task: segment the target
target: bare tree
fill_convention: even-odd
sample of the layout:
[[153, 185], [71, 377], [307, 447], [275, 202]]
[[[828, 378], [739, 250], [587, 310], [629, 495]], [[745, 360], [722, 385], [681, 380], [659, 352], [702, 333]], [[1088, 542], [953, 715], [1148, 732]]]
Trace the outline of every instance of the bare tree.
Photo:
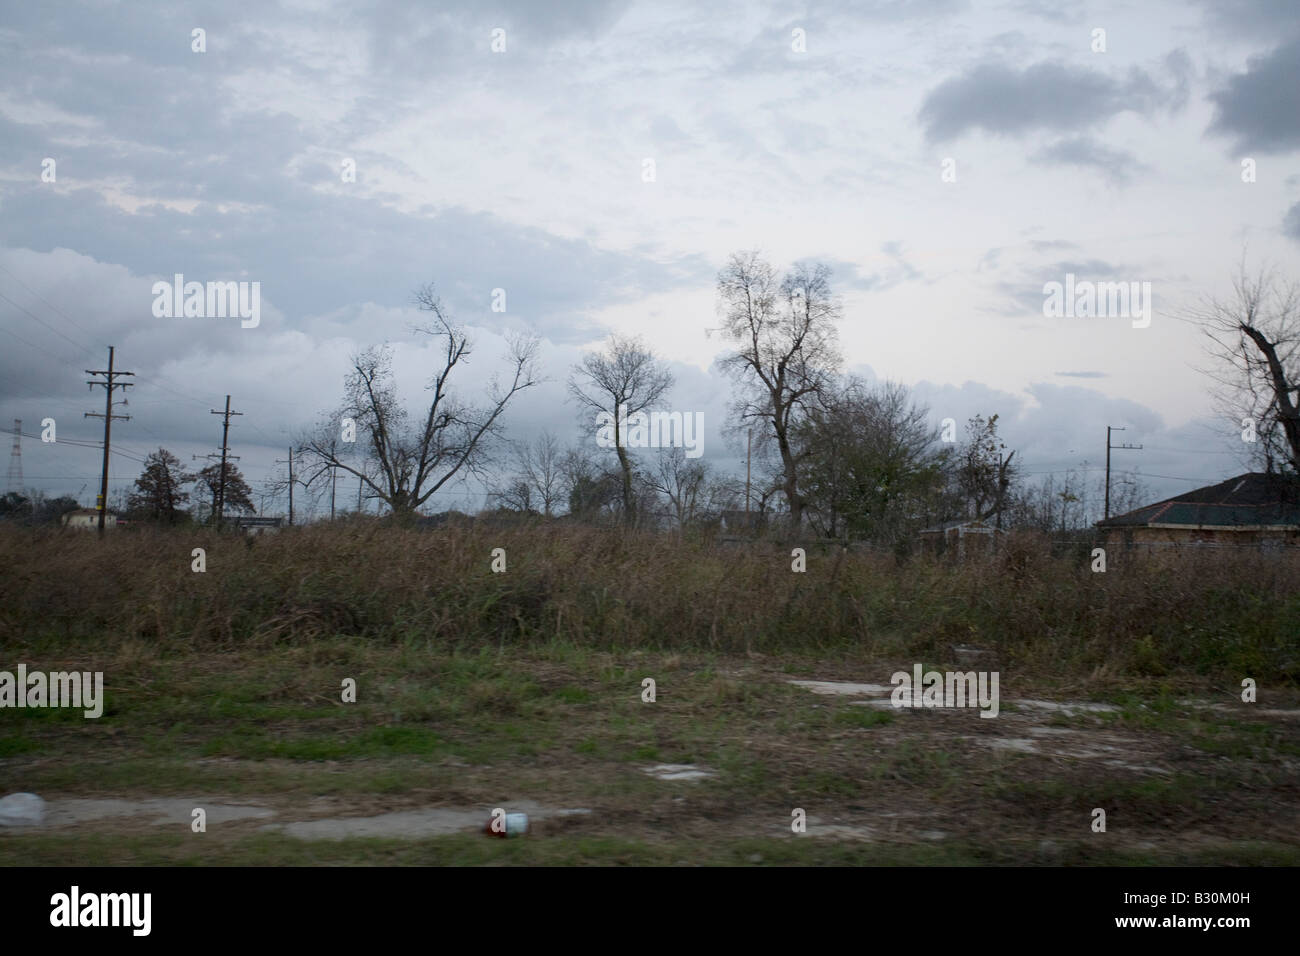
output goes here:
[[539, 513], [546, 517], [553, 517], [565, 501], [566, 495], [563, 470], [563, 451], [555, 435], [548, 431], [544, 431], [532, 441], [512, 442], [513, 458], [513, 472], [501, 482], [493, 485], [489, 496], [501, 506], [515, 511]]
[[531, 484], [515, 477], [493, 487], [488, 496], [488, 500], [496, 503], [496, 507], [526, 514], [536, 514]]
[[684, 448], [679, 446], [660, 450], [656, 470], [648, 476], [647, 480], [651, 488], [666, 498], [673, 511], [678, 530], [683, 530], [695, 520], [703, 504], [703, 499], [709, 474], [708, 466], [703, 461], [687, 459]]
[[733, 420], [738, 428], [761, 424], [757, 437], [761, 442], [774, 441], [779, 455], [780, 483], [789, 509], [791, 526], [798, 529], [807, 503], [800, 490], [800, 464], [808, 450], [796, 447], [792, 427], [831, 383], [840, 363], [836, 342], [840, 305], [830, 292], [828, 267], [799, 265], [778, 284], [775, 271], [756, 251], [734, 254], [717, 279], [723, 335], [736, 345], [736, 351], [724, 357], [720, 364], [745, 390], [733, 409]]
[[1009, 491], [1016, 478], [1016, 470], [1012, 464], [1015, 452], [1005, 455], [1006, 446], [997, 434], [998, 414], [986, 418], [978, 414], [969, 420], [967, 426], [967, 439], [958, 458], [955, 478], [959, 491], [970, 506], [971, 517], [980, 521], [995, 515], [1000, 517], [1005, 507]]
[[[1112, 515], [1124, 514], [1151, 502], [1151, 493], [1138, 474], [1120, 474], [1112, 478], [1110, 494]], [[1094, 501], [1104, 496], [1104, 478], [1097, 485]]]
[[[493, 377], [485, 404], [477, 406], [459, 401], [449, 390], [449, 381], [456, 368], [472, 354], [472, 344], [462, 329], [452, 323], [430, 283], [416, 292], [417, 305], [434, 316], [428, 324], [413, 330], [442, 340], [441, 360], [428, 385], [433, 397], [420, 420], [414, 423], [397, 398], [389, 347], [369, 348], [355, 356], [345, 384], [345, 400], [328, 425], [303, 442], [304, 468], [314, 482], [335, 468], [356, 477], [399, 518], [408, 518], [445, 484], [468, 473], [485, 478], [481, 470], [500, 431], [500, 418], [510, 400], [519, 392], [536, 384], [535, 369], [537, 338], [508, 335], [510, 371], [506, 386]], [[351, 418], [356, 428], [356, 442], [339, 441], [342, 420]]]
[[565, 498], [561, 465], [563, 453], [555, 434], [544, 430], [532, 443], [525, 443], [516, 447], [516, 459], [521, 481], [527, 483], [544, 516], [552, 517]]
[[1213, 343], [1209, 350], [1219, 361], [1220, 371], [1209, 372], [1220, 385], [1220, 405], [1242, 420], [1243, 432], [1254, 427], [1255, 439], [1252, 456], [1266, 472], [1287, 471], [1300, 474], [1300, 284], [1280, 281], [1269, 269], [1250, 276], [1243, 260], [1233, 281], [1233, 294], [1227, 301], [1211, 297], [1191, 313], [1191, 319], [1199, 324]]
[[650, 350], [637, 339], [613, 334], [602, 352], [590, 353], [575, 367], [569, 381], [569, 391], [580, 406], [611, 417], [616, 450], [622, 474], [624, 518], [629, 525], [635, 521], [637, 506], [633, 485], [633, 468], [625, 446], [627, 420], [657, 403], [673, 384], [673, 378]]

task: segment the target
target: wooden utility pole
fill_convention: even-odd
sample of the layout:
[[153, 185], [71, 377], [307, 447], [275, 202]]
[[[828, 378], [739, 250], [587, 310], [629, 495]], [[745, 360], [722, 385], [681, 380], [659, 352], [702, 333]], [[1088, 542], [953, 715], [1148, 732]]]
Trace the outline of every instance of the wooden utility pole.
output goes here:
[[[289, 490], [289, 525], [293, 527], [294, 521], [294, 498], [293, 494], [294, 484], [293, 461], [293, 448], [289, 447], [289, 456], [287, 461], [289, 468], [288, 486]], [[284, 463], [283, 460], [276, 460], [275, 464]]]
[[101, 490], [97, 501], [98, 519], [98, 534], [101, 538], [105, 532], [105, 527], [109, 474], [111, 423], [113, 419], [130, 420], [130, 415], [113, 415], [113, 392], [116, 387], [124, 390], [124, 399], [121, 404], [126, 405], [125, 388], [133, 387], [133, 383], [115, 381], [120, 376], [134, 376], [133, 372], [117, 372], [114, 367], [115, 347], [109, 347], [109, 361], [107, 370], [85, 370], [89, 374], [96, 376], [105, 376], [103, 381], [94, 380], [87, 383], [92, 389], [98, 385], [106, 388], [106, 405], [104, 415], [86, 412], [83, 417], [102, 417], [104, 421], [104, 433]]
[[748, 515], [750, 511], [751, 462], [752, 442], [752, 427], [748, 430], [747, 437], [746, 484], [745, 511], [747, 525], [748, 523]]
[[230, 425], [230, 419], [232, 415], [240, 415], [244, 413], [232, 412], [230, 408], [230, 395], [226, 395], [224, 413], [212, 409], [211, 414], [223, 414], [223, 438], [221, 450], [221, 468], [219, 480], [217, 519], [216, 527], [220, 531], [224, 510], [224, 496], [227, 473], [228, 441], [228, 432]]
[[1122, 431], [1127, 429], [1119, 427], [1113, 427], [1108, 425], [1107, 429], [1105, 481], [1105, 489], [1104, 520], [1109, 519], [1110, 489], [1110, 453], [1112, 449], [1119, 450], [1142, 450], [1142, 444], [1134, 445], [1124, 444], [1117, 446], [1111, 446], [1111, 431]]
[[227, 462], [240, 460], [239, 456], [229, 456], [228, 451], [228, 434], [231, 416], [240, 416], [244, 414], [231, 411], [230, 406], [231, 395], [226, 395], [225, 411], [211, 410], [211, 414], [223, 415], [223, 436], [220, 454], [211, 454], [203, 457], [210, 459], [220, 458], [220, 472], [218, 480], [218, 486], [214, 496], [213, 513], [215, 517], [215, 527], [220, 530], [223, 518], [224, 506], [224, 496], [227, 473]]
[[[331, 521], [335, 520], [335, 497], [337, 482], [337, 466], [331, 466]], [[335, 442], [331, 441], [331, 460], [335, 460]]]

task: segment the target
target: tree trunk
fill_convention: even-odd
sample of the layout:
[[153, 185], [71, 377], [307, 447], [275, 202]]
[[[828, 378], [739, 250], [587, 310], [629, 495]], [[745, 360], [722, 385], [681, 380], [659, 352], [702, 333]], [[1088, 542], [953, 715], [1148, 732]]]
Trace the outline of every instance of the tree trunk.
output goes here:
[[792, 530], [797, 533], [801, 525], [804, 502], [798, 490], [798, 476], [793, 454], [790, 447], [786, 430], [781, 423], [780, 407], [772, 419], [777, 436], [778, 446], [782, 460], [784, 473], [783, 489], [789, 507]]

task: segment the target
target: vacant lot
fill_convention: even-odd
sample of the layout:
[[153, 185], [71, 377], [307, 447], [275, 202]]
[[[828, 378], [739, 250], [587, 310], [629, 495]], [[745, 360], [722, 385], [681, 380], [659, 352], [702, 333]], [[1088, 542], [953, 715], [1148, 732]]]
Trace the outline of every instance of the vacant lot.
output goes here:
[[[1241, 558], [1207, 569], [1115, 562], [1101, 575], [1074, 559], [1025, 548], [975, 566], [809, 552], [807, 573], [791, 573], [788, 547], [717, 551], [705, 545], [574, 530], [419, 533], [374, 525], [303, 530], [254, 543], [190, 533], [108, 538], [0, 533], [0, 669], [104, 671], [107, 704], [99, 720], [57, 709], [0, 710], [0, 792], [33, 791], [50, 802], [46, 827], [0, 830], [0, 863], [577, 863], [704, 864], [863, 863], [1300, 863], [1300, 695], [1295, 688], [1300, 611], [1295, 565]], [[999, 672], [1002, 713], [987, 720], [976, 710], [895, 710], [886, 704], [890, 674], [921, 663], [926, 669]], [[496, 840], [475, 832], [496, 808], [529, 811], [534, 831], [522, 840]], [[507, 549], [508, 571], [491, 573], [491, 548]], [[207, 810], [207, 832], [191, 832], [191, 809]], [[207, 571], [191, 571], [191, 548], [206, 548]], [[1242, 679], [1257, 681], [1259, 701], [1241, 702]], [[793, 810], [805, 811], [807, 833], [791, 833]], [[875, 688], [796, 684], [791, 681], [858, 682]], [[1092, 831], [1094, 808], [1106, 810], [1106, 833]], [[656, 681], [654, 703], [642, 701], [644, 678]], [[356, 681], [356, 703], [342, 701], [346, 679]]]

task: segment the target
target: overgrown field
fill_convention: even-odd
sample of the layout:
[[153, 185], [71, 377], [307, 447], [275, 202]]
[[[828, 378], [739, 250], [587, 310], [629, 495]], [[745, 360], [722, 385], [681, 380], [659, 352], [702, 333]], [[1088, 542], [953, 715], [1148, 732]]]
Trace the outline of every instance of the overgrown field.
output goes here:
[[[790, 546], [727, 547], [562, 525], [420, 531], [360, 522], [298, 529], [254, 540], [195, 531], [95, 535], [0, 528], [0, 669], [104, 671], [106, 704], [99, 720], [69, 709], [0, 709], [0, 792], [33, 791], [53, 802], [174, 799], [195, 807], [254, 806], [269, 813], [226, 821], [212, 811], [206, 833], [146, 815], [101, 815], [38, 830], [0, 830], [0, 861], [256, 863], [1300, 863], [1300, 689], [1300, 568], [1295, 557], [1221, 554], [1143, 559], [1111, 553], [1106, 573], [1024, 541], [989, 559], [956, 563], [808, 549], [806, 573], [792, 573]], [[1002, 714], [988, 721], [973, 710], [895, 711], [789, 684], [791, 678], [882, 683], [916, 663], [942, 670], [996, 670], [1001, 676]], [[591, 813], [546, 816], [521, 841], [388, 830], [382, 835], [306, 840], [279, 826], [447, 808], [482, 813], [522, 801]], [[659, 764], [693, 764], [712, 774], [700, 780], [660, 779], [646, 771]], [[807, 834], [790, 832], [794, 809], [807, 812]], [[1259, 702], [1241, 702], [1243, 679], [1256, 681]], [[1089, 827], [1097, 807], [1109, 814], [1105, 834]], [[342, 702], [341, 685], [356, 680], [356, 703]], [[1102, 706], [1044, 710], [1062, 699]], [[192, 571], [194, 548], [205, 549], [206, 571]], [[656, 701], [642, 700], [644, 678], [657, 682]], [[491, 571], [495, 548], [505, 549], [505, 572]]]

